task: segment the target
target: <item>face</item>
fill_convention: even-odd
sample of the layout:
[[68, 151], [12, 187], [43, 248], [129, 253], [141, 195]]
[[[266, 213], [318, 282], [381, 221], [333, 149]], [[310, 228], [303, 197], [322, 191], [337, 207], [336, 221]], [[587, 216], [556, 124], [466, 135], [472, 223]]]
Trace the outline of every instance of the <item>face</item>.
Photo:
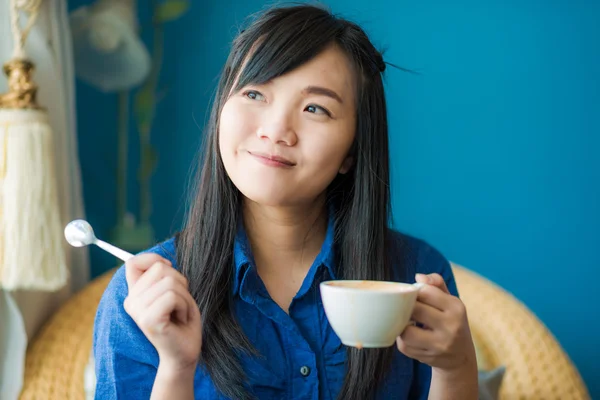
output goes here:
[[272, 206], [295, 206], [309, 203], [325, 193], [326, 188], [339, 173], [347, 173], [353, 163], [348, 154], [355, 137], [356, 112], [355, 107], [355, 81], [349, 60], [344, 53], [335, 46], [330, 46], [314, 59], [292, 71], [265, 84], [244, 87], [238, 92], [233, 92], [223, 107], [220, 118], [219, 135], [219, 146], [222, 159], [228, 176], [245, 197], [260, 204]]

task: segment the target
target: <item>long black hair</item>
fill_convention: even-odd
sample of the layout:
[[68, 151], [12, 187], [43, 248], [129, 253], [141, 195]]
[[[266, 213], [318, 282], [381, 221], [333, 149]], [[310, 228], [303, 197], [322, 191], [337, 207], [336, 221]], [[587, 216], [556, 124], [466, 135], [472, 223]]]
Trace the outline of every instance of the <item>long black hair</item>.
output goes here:
[[[201, 363], [220, 392], [233, 399], [249, 399], [245, 377], [239, 358], [242, 353], [252, 354], [256, 352], [235, 318], [231, 288], [234, 277], [233, 258], [234, 241], [241, 213], [242, 196], [226, 173], [219, 151], [218, 132], [220, 113], [230, 94], [248, 85], [265, 83], [294, 69], [312, 59], [329, 45], [335, 44], [346, 54], [353, 67], [356, 79], [356, 136], [350, 152], [355, 162], [347, 174], [337, 176], [327, 189], [327, 199], [335, 213], [335, 243], [339, 260], [338, 273], [340, 278], [386, 280], [391, 278], [390, 263], [388, 259], [389, 169], [387, 114], [382, 77], [385, 66], [382, 57], [359, 26], [334, 15], [325, 8], [309, 5], [271, 8], [263, 13], [234, 39], [231, 51], [222, 73], [205, 135], [204, 149], [201, 153], [196, 188], [185, 226], [177, 240], [177, 260], [182, 272], [189, 280], [191, 293], [200, 308], [203, 324]], [[371, 397], [389, 367], [394, 348], [357, 350], [349, 347], [347, 358], [347, 373], [340, 395], [344, 399], [363, 399]]]

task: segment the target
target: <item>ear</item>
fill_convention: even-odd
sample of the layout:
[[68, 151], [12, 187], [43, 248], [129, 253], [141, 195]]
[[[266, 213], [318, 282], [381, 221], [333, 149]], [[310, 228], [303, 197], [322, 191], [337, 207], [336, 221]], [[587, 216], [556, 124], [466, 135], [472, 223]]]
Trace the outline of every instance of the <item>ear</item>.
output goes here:
[[354, 158], [350, 156], [348, 156], [343, 162], [339, 170], [339, 173], [342, 174], [346, 174], [351, 168], [354, 164]]

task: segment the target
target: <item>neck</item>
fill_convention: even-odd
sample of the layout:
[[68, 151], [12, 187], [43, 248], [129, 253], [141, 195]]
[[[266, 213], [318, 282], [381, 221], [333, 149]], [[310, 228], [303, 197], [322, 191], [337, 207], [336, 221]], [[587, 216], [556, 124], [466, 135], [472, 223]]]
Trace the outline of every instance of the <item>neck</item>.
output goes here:
[[307, 205], [290, 207], [273, 207], [260, 205], [247, 199], [244, 203], [243, 214], [245, 227], [259, 273], [277, 274], [282, 273], [288, 274], [290, 267], [296, 273], [305, 275], [319, 252], [326, 234], [328, 218], [324, 196]]

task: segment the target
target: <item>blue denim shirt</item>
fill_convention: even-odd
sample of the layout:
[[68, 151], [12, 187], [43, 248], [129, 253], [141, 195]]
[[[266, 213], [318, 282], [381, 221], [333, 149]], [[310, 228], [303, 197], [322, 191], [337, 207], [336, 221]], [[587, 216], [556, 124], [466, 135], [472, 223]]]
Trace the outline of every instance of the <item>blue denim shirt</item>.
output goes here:
[[[333, 226], [331, 222], [322, 248], [290, 306], [288, 315], [270, 297], [256, 270], [247, 238], [242, 228], [237, 236], [234, 249], [235, 277], [232, 289], [237, 320], [245, 333], [262, 357], [245, 356], [241, 361], [249, 381], [249, 386], [258, 399], [335, 399], [340, 391], [345, 375], [346, 348], [331, 328], [325, 315], [320, 296], [319, 282], [336, 278]], [[124, 270], [122, 266], [115, 274], [102, 297], [95, 320], [94, 347], [97, 380], [96, 399], [123, 399], [132, 400], [149, 398], [159, 362], [158, 353], [122, 307], [128, 291]], [[393, 231], [393, 258], [398, 260], [394, 272], [394, 280], [413, 283], [416, 272], [427, 273], [437, 272], [443, 276], [451, 293], [458, 295], [449, 263], [442, 255], [423, 241]], [[431, 368], [407, 357], [396, 351], [388, 374], [379, 391], [379, 399], [427, 399], [431, 377]], [[194, 386], [196, 399], [222, 399], [204, 369], [200, 367], [196, 370]], [[149, 250], [169, 259], [175, 267], [175, 241], [171, 239]]]

